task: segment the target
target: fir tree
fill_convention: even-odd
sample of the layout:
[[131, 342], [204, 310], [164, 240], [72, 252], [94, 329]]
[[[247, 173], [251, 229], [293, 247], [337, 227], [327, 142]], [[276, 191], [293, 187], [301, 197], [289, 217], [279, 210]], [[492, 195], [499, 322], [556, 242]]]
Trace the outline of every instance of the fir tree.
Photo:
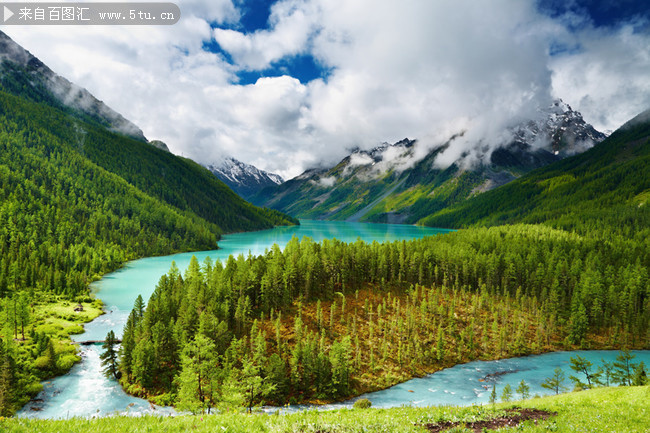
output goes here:
[[114, 332], [111, 329], [108, 333], [102, 347], [105, 351], [100, 356], [103, 373], [106, 377], [112, 377], [116, 380], [118, 380], [120, 376], [119, 372], [118, 355], [116, 348], [117, 342]]
[[557, 395], [561, 391], [566, 390], [566, 387], [563, 385], [565, 380], [565, 375], [563, 371], [559, 366], [554, 371], [552, 376], [545, 379], [541, 386], [547, 389], [553, 390]]
[[516, 392], [520, 395], [522, 400], [528, 399], [530, 395], [530, 388], [528, 384], [522, 379], [517, 388]]

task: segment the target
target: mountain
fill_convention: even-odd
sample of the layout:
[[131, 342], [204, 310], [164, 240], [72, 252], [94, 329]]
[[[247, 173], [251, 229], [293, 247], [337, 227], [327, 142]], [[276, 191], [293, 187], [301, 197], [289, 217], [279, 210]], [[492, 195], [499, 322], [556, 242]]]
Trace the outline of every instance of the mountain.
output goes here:
[[121, 133], [138, 140], [146, 141], [143, 132], [135, 125], [97, 99], [86, 90], [74, 84], [57, 74], [22, 47], [16, 43], [4, 33], [0, 31], [0, 80], [4, 91], [38, 103], [44, 103], [53, 107], [61, 109], [81, 119], [107, 127], [111, 131]]
[[[15, 305], [14, 339], [8, 338], [9, 326], [0, 330], [0, 363], [3, 367], [0, 389], [0, 416], [9, 415], [39, 389], [39, 381], [66, 371], [76, 359], [73, 351], [64, 356], [61, 347], [69, 347], [69, 332], [59, 325], [33, 324], [38, 333], [17, 339], [18, 313], [24, 330], [30, 326], [34, 303], [53, 303], [61, 296], [67, 302], [90, 302], [88, 284], [122, 265], [125, 261], [145, 256], [164, 255], [182, 251], [215, 249], [222, 233], [262, 229], [297, 223], [294, 219], [277, 211], [258, 208], [245, 201], [207, 170], [194, 162], [171, 154], [161, 142], [148, 143], [138, 128], [85, 91], [57, 75], [6, 36], [0, 33], [0, 262], [0, 312], [6, 325], [7, 306]], [[49, 355], [43, 355], [49, 344]]]
[[284, 182], [281, 176], [261, 170], [254, 166], [237, 160], [229, 156], [219, 163], [211, 164], [206, 166], [215, 176], [227, 185], [243, 198], [248, 199], [256, 194], [265, 188], [279, 185]]
[[0, 34], [2, 65], [0, 83], [3, 91], [20, 97], [26, 103], [8, 108], [7, 114], [17, 118], [29, 119], [28, 128], [48, 131], [66, 145], [73, 147], [86, 158], [100, 167], [123, 178], [143, 192], [181, 210], [190, 212], [219, 227], [221, 232], [229, 232], [267, 228], [275, 224], [290, 221], [279, 214], [252, 206], [239, 197], [209, 172], [192, 161], [172, 155], [161, 142], [148, 143], [138, 128], [84, 90], [57, 75], [39, 60], [34, 57], [4, 34]]
[[540, 113], [539, 120], [524, 122], [510, 132], [511, 140], [493, 151], [486, 162], [466, 168], [459, 162], [445, 169], [436, 168], [434, 163], [439, 154], [454, 140], [460, 139], [462, 134], [451, 137], [447, 143], [432, 149], [426, 149], [416, 140], [405, 139], [393, 144], [385, 144], [371, 150], [357, 150], [331, 168], [309, 170], [281, 185], [266, 188], [251, 198], [251, 202], [283, 211], [299, 217], [309, 218], [377, 222], [416, 223], [425, 217], [446, 207], [510, 182], [526, 173], [585, 150], [604, 139], [604, 135], [585, 122], [581, 115], [559, 100]]
[[471, 225], [489, 225], [520, 222], [536, 223], [542, 222], [566, 229], [574, 230], [587, 226], [606, 232], [623, 231], [629, 236], [650, 236], [650, 125], [650, 109], [628, 122], [599, 144], [585, 152], [539, 169], [509, 184], [432, 214], [421, 220], [422, 224], [444, 227], [463, 227]]

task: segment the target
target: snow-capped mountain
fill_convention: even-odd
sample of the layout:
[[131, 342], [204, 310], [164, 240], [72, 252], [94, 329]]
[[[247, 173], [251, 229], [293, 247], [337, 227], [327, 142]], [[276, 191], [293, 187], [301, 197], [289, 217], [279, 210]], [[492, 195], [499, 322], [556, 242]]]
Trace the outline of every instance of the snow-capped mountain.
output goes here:
[[571, 107], [560, 99], [555, 101], [551, 106], [539, 111], [541, 115], [538, 120], [528, 122], [518, 128], [515, 133], [515, 141], [542, 148], [562, 157], [564, 157], [583, 152], [604, 139], [606, 135], [594, 129], [591, 125], [586, 123], [579, 112], [574, 111]]
[[261, 190], [271, 186], [276, 186], [284, 182], [281, 176], [261, 170], [254, 166], [237, 160], [231, 157], [229, 157], [220, 162], [206, 165], [206, 168], [243, 198], [247, 199]]
[[56, 108], [67, 108], [86, 120], [95, 121], [111, 130], [131, 137], [141, 141], [147, 141], [141, 129], [131, 122], [96, 98], [85, 89], [78, 86], [58, 75], [38, 59], [11, 39], [0, 30], [0, 80], [3, 90], [14, 94], [18, 94], [38, 103], [45, 103]]
[[[355, 150], [332, 168], [308, 170], [301, 175], [278, 186], [267, 188], [250, 199], [255, 204], [270, 207], [304, 218], [381, 222], [398, 222], [415, 223], [432, 212], [507, 183], [530, 171], [588, 149], [604, 139], [604, 135], [585, 122], [580, 113], [573, 111], [570, 106], [558, 100], [550, 106], [540, 110], [537, 119], [524, 122], [504, 133], [504, 137], [511, 137], [501, 145], [484, 154], [479, 163], [467, 164], [462, 158], [447, 168], [440, 168], [435, 163], [439, 155], [463, 136], [463, 131], [449, 138], [447, 142], [433, 148], [426, 148], [416, 140], [405, 139], [393, 144], [385, 143], [371, 150]], [[482, 143], [476, 143], [476, 148], [482, 149]]]

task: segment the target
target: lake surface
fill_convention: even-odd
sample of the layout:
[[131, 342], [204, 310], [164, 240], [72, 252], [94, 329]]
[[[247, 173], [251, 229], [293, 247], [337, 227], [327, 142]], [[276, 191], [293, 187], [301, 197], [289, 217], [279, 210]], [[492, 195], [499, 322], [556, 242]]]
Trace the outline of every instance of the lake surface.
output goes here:
[[[308, 236], [317, 241], [334, 238], [346, 241], [386, 241], [418, 238], [450, 231], [412, 226], [320, 221], [302, 221], [302, 226], [282, 227], [264, 231], [226, 235], [219, 243], [220, 250], [180, 254], [131, 261], [118, 271], [107, 275], [92, 287], [97, 296], [105, 302], [107, 313], [85, 326], [86, 332], [75, 337], [75, 341], [102, 340], [111, 329], [120, 336], [136, 296], [140, 293], [146, 301], [153, 291], [160, 277], [168, 271], [173, 260], [183, 272], [194, 254], [201, 263], [207, 257], [224, 260], [231, 254], [261, 254], [275, 242], [282, 247], [294, 236]], [[477, 361], [443, 370], [425, 378], [415, 379], [385, 390], [361, 396], [371, 400], [373, 407], [448, 405], [466, 405], [487, 403], [492, 385], [496, 384], [499, 397], [506, 382], [515, 390], [522, 379], [529, 383], [531, 396], [551, 394], [540, 385], [557, 366], [563, 368], [567, 377], [566, 385], [570, 386], [568, 376], [573, 373], [569, 367], [570, 358], [578, 354], [599, 365], [602, 359], [613, 361], [618, 353], [614, 351], [582, 351], [578, 352], [562, 352], [496, 361]], [[173, 409], [153, 406], [145, 400], [128, 396], [115, 381], [107, 379], [102, 375], [99, 357], [101, 346], [81, 346], [82, 359], [68, 374], [44, 383], [44, 390], [36, 398], [41, 401], [30, 402], [18, 413], [18, 417], [57, 419], [57, 418], [106, 416], [114, 414], [136, 415], [149, 414], [168, 415], [174, 413]], [[643, 361], [650, 366], [650, 351], [635, 351], [635, 362]], [[353, 401], [318, 407], [325, 409], [350, 407]], [[289, 410], [300, 410], [314, 407], [296, 406]]]

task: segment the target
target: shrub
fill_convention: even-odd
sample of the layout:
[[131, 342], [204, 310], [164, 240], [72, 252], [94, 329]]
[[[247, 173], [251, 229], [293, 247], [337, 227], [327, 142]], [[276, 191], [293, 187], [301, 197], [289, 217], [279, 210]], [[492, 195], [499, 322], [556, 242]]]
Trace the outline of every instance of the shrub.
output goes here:
[[365, 398], [361, 398], [363, 399], [359, 399], [354, 402], [353, 407], [355, 409], [366, 409], [370, 408], [372, 404], [371, 401]]

